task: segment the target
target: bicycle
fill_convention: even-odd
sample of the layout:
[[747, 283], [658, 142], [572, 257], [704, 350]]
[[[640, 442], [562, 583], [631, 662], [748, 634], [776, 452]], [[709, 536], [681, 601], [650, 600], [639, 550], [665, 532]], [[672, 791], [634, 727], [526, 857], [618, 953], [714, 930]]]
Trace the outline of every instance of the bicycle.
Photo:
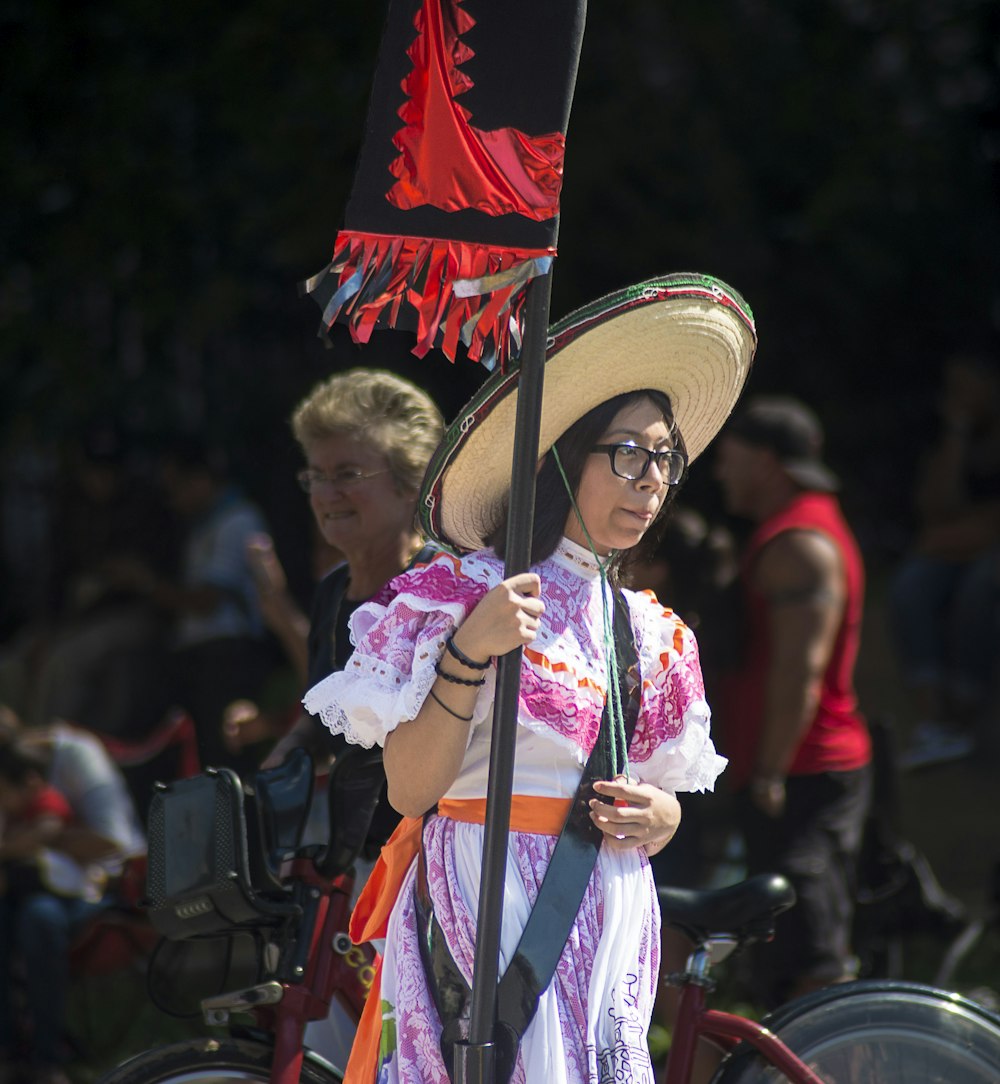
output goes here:
[[354, 946], [347, 932], [354, 882], [353, 866], [363, 846], [368, 820], [344, 817], [345, 810], [371, 799], [370, 781], [381, 775], [380, 758], [360, 749], [339, 757], [329, 779], [330, 823], [352, 827], [332, 830], [330, 844], [299, 846], [312, 794], [313, 764], [305, 750], [297, 750], [278, 768], [259, 772], [248, 785], [227, 769], [208, 769], [199, 776], [158, 786], [149, 814], [149, 871], [147, 907], [152, 923], [167, 940], [177, 941], [249, 934], [257, 941], [258, 982], [201, 1000], [205, 1025], [226, 1030], [224, 1037], [199, 1036], [137, 1054], [101, 1077], [103, 1084], [239, 1079], [277, 1084], [333, 1084], [342, 1080], [342, 1070], [303, 1044], [306, 1023], [325, 1019], [335, 997], [356, 1024], [374, 975], [375, 954], [369, 945]]
[[[227, 1037], [192, 1039], [137, 1055], [103, 1077], [101, 1084], [325, 1084], [342, 1080], [340, 1069], [303, 1046], [304, 1022], [324, 1018], [332, 996], [342, 998], [359, 1015], [375, 958], [368, 946], [352, 946], [346, 933], [351, 884], [351, 864], [360, 844], [334, 836], [330, 848], [287, 848], [301, 828], [302, 786], [313, 767], [297, 759], [261, 776], [238, 803], [214, 790], [211, 825], [230, 826], [223, 845], [244, 832], [248, 853], [194, 875], [189, 853], [175, 870], [155, 875], [166, 825], [151, 815], [152, 920], [170, 935], [197, 936], [207, 930], [252, 930], [263, 938], [267, 974], [253, 986], [203, 1000], [206, 1023], [231, 1027]], [[991, 1084], [1000, 1081], [1000, 1018], [962, 997], [915, 983], [869, 980], [831, 987], [791, 1002], [760, 1022], [707, 1007], [712, 967], [743, 946], [773, 936], [775, 917], [795, 902], [792, 887], [780, 876], [758, 876], [736, 885], [708, 890], [658, 889], [666, 922], [686, 935], [695, 946], [682, 973], [669, 978], [680, 990], [679, 1011], [662, 1084], [690, 1084], [695, 1045], [704, 1037], [726, 1052], [713, 1084], [757, 1084], [783, 1081], [799, 1084]], [[188, 814], [204, 809], [204, 793], [186, 804]], [[249, 1014], [254, 1026], [241, 1026], [233, 1014]], [[336, 773], [331, 779], [330, 795], [338, 801]], [[175, 890], [187, 878], [187, 891]]]
[[712, 985], [711, 968], [738, 949], [774, 936], [775, 917], [794, 904], [794, 891], [785, 879], [776, 875], [758, 875], [738, 884], [715, 890], [658, 889], [665, 922], [685, 935], [695, 946], [682, 973], [667, 978], [680, 992], [676, 1024], [662, 1084], [689, 1084], [697, 1040], [706, 1038], [726, 1053], [712, 1084], [894, 1084], [996, 1084], [1000, 1079], [1000, 1018], [973, 1001], [935, 987], [898, 980], [864, 980], [834, 985], [791, 1001], [758, 1021], [707, 1007], [706, 996]]

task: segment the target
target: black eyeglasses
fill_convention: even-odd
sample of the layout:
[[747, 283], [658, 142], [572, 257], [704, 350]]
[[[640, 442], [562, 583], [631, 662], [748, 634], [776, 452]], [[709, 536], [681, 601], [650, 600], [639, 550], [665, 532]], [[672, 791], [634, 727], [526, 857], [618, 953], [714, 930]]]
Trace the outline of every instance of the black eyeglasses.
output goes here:
[[612, 471], [617, 476], [627, 480], [641, 480], [647, 473], [651, 463], [655, 461], [658, 471], [666, 484], [673, 485], [682, 481], [687, 464], [686, 454], [678, 449], [651, 450], [631, 443], [597, 444], [592, 449], [593, 453], [608, 453]]
[[388, 468], [366, 474], [358, 470], [346, 469], [337, 472], [332, 475], [327, 475], [320, 471], [311, 469], [303, 469], [296, 474], [296, 478], [301, 489], [308, 494], [314, 493], [323, 489], [341, 491], [347, 490], [370, 478], [390, 472]]

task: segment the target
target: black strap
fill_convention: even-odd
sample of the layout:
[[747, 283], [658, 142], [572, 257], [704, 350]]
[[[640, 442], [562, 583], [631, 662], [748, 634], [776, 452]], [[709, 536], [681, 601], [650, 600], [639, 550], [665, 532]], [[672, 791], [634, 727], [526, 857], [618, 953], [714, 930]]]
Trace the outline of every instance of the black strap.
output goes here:
[[[591, 819], [589, 801], [598, 796], [592, 785], [598, 779], [611, 779], [623, 769], [625, 754], [634, 732], [639, 713], [640, 687], [637, 657], [627, 603], [618, 591], [614, 595], [614, 636], [619, 665], [619, 687], [625, 720], [625, 747], [613, 758], [611, 713], [606, 700], [598, 735], [514, 956], [497, 987], [497, 1080], [510, 1080], [521, 1038], [536, 1013], [539, 996], [549, 985], [587, 889], [604, 835]], [[453, 958], [433, 911], [427, 887], [424, 853], [421, 845], [415, 894], [417, 923], [421, 953], [428, 981], [443, 1026], [441, 1047], [446, 1069], [451, 1077], [454, 1043], [462, 1039], [463, 1020], [472, 991]]]

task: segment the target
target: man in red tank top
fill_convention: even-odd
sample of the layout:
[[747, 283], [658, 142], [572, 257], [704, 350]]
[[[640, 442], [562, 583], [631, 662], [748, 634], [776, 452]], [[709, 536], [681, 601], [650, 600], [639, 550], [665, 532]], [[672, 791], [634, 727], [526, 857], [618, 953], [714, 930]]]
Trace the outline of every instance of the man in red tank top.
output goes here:
[[869, 798], [871, 749], [867, 727], [858, 709], [853, 677], [860, 637], [864, 592], [864, 569], [858, 546], [836, 500], [837, 478], [821, 461], [823, 434], [815, 414], [798, 401], [783, 397], [756, 397], [733, 418], [717, 444], [715, 471], [730, 513], [750, 519], [755, 526], [741, 559], [740, 572], [745, 606], [744, 649], [739, 667], [725, 679], [718, 708], [722, 726], [720, 751], [730, 757], [729, 782], [736, 792], [749, 872], [781, 872], [795, 886], [799, 903], [780, 920], [775, 941], [762, 949], [763, 998], [772, 1003], [855, 975], [850, 943], [856, 861]]

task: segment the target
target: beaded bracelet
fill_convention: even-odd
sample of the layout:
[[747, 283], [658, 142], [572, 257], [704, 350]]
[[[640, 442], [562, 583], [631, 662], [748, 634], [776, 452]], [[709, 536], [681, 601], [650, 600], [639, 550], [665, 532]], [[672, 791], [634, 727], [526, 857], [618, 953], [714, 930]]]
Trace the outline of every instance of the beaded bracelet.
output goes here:
[[452, 633], [446, 640], [445, 645], [449, 653], [458, 661], [468, 668], [478, 670], [486, 670], [490, 665], [490, 660], [483, 662], [479, 662], [471, 659], [463, 652], [457, 646], [454, 642]]
[[437, 695], [432, 688], [430, 691], [431, 696], [442, 709], [457, 719], [464, 722], [469, 722], [473, 720], [473, 715], [466, 716], [459, 713], [454, 710], [442, 701]]
[[451, 674], [440, 668], [440, 660], [434, 664], [435, 673], [446, 681], [456, 685], [469, 686], [483, 686], [486, 680], [485, 676], [477, 679], [464, 679]]

